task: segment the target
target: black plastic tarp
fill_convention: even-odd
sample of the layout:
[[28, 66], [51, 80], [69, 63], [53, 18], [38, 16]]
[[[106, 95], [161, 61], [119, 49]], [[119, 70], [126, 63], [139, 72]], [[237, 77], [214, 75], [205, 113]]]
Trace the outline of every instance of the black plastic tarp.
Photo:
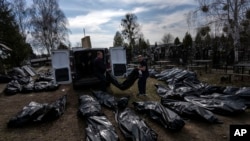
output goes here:
[[86, 141], [118, 141], [119, 139], [114, 127], [113, 126], [110, 121], [105, 117], [107, 116], [91, 116], [87, 118], [87, 128], [85, 129], [86, 133]]
[[203, 90], [202, 94], [205, 95], [209, 95], [215, 93], [223, 93], [226, 87], [223, 86], [219, 86], [207, 85]]
[[[227, 87], [222, 86], [210, 85], [199, 80], [198, 79], [195, 73], [189, 71], [183, 70], [176, 68], [168, 70], [165, 70], [161, 73], [155, 76], [160, 80], [166, 80], [168, 86], [156, 85], [157, 91], [160, 97], [164, 99], [168, 99], [182, 101], [187, 101], [217, 113], [226, 115], [231, 114], [242, 112], [245, 110], [246, 106], [250, 106], [250, 88], [244, 88], [246, 87], [240, 88], [227, 86]], [[222, 94], [221, 96], [215, 96], [214, 93], [218, 94]], [[223, 96], [223, 94], [228, 95], [229, 96]]]
[[112, 83], [113, 85], [122, 90], [125, 90], [131, 87], [137, 79], [138, 77], [138, 69], [135, 68], [128, 76], [126, 79], [127, 80], [124, 80], [121, 84], [111, 73], [107, 72], [106, 75], [107, 81]]
[[92, 91], [92, 93], [97, 100], [98, 100], [100, 104], [105, 106], [114, 110], [117, 108], [117, 99], [113, 96], [112, 95], [102, 91]]
[[244, 102], [237, 101], [231, 100], [214, 99], [194, 96], [186, 96], [184, 99], [187, 101], [202, 107], [207, 109], [218, 114], [227, 115], [232, 115], [244, 112], [245, 111], [247, 107], [244, 103]]
[[37, 92], [49, 91], [53, 91], [58, 89], [60, 85], [55, 82], [53, 77], [52, 74], [53, 73], [47, 72], [48, 73], [44, 72], [39, 74], [38, 78], [34, 79], [25, 73], [23, 69], [16, 67], [18, 68], [13, 68], [13, 70], [9, 72], [8, 71], [11, 80], [7, 85], [4, 91], [6, 95], [12, 95], [16, 94], [20, 92], [22, 93]]
[[149, 127], [145, 122], [130, 109], [128, 108], [124, 108], [126, 109], [117, 112], [116, 115], [116, 119], [118, 123], [119, 127], [119, 128], [127, 140], [138, 141], [156, 141], [158, 136], [156, 132]]
[[175, 75], [183, 71], [183, 70], [178, 68], [174, 68], [172, 69], [166, 70], [162, 72], [160, 72], [162, 73], [158, 75], [160, 76], [156, 75], [156, 76], [158, 80], [164, 81], [168, 81], [168, 79], [172, 79]]
[[36, 92], [51, 91], [57, 90], [58, 89], [60, 85], [56, 83], [53, 81], [48, 81], [50, 82], [46, 81], [39, 81], [34, 83], [33, 91]]
[[30, 77], [15, 77], [15, 79], [20, 83], [18, 84], [25, 85], [31, 82], [32, 80], [32, 78]]
[[223, 92], [223, 94], [226, 94], [231, 95], [236, 93], [240, 88], [231, 86], [227, 86], [227, 88], [226, 86]]
[[100, 91], [92, 91], [92, 93], [97, 100], [98, 100], [100, 104], [105, 106], [115, 111], [116, 110], [118, 109], [116, 108], [123, 108], [127, 107], [128, 103], [129, 97], [127, 97], [117, 98], [110, 94], [106, 92]]
[[167, 129], [175, 131], [182, 129], [184, 127], [185, 123], [181, 117], [173, 111], [168, 108], [163, 106], [163, 105], [158, 102], [154, 101], [148, 101], [144, 102], [134, 102], [133, 104], [136, 110], [142, 113], [146, 113], [150, 118], [157, 122], [161, 125], [165, 127]]
[[44, 122], [54, 120], [58, 118], [64, 113], [66, 105], [66, 95], [64, 95], [53, 103], [52, 104], [48, 104], [46, 103], [42, 104], [35, 102], [31, 102], [26, 106], [24, 106], [22, 110], [15, 115], [17, 116], [12, 117], [8, 122], [8, 127], [21, 127], [34, 123], [40, 122]]
[[237, 92], [236, 90], [235, 94], [243, 98], [247, 98], [250, 99], [250, 87], [244, 87], [240, 88]]
[[170, 90], [172, 90], [166, 86], [165, 86], [161, 84], [155, 84], [156, 90], [156, 91], [160, 97], [164, 97], [166, 93]]
[[82, 95], [81, 97], [80, 95], [79, 101], [80, 105], [78, 109], [78, 116], [83, 117], [96, 116], [100, 115], [100, 116], [104, 114], [101, 111], [101, 106], [99, 102], [93, 97], [88, 95]]
[[8, 127], [22, 127], [29, 124], [36, 122], [40, 122], [43, 116], [47, 109], [48, 105], [49, 104], [42, 104], [35, 102], [31, 102], [26, 106], [25, 106], [21, 111], [17, 113], [17, 115], [11, 118], [8, 123]]
[[177, 88], [173, 89], [171, 89], [168, 87], [163, 85], [157, 84], [155, 84], [156, 89], [157, 87], [157, 92], [160, 97], [163, 98], [179, 100], [184, 100], [184, 97], [187, 96], [193, 95], [198, 96], [201, 94], [201, 91], [187, 86], [181, 86]]
[[244, 95], [236, 94], [224, 94], [218, 93], [214, 93], [210, 95], [200, 95], [201, 98], [210, 99], [226, 100], [233, 101], [236, 103], [238, 103], [245, 104], [248, 108], [250, 105], [250, 101], [249, 97], [245, 97]]
[[67, 96], [68, 95], [65, 95], [63, 96], [54, 102], [49, 105], [47, 106], [49, 106], [48, 109], [49, 109], [45, 114], [43, 118], [44, 121], [49, 121], [57, 119], [64, 114], [65, 110], [66, 110]]
[[34, 85], [34, 89], [33, 87], [34, 92], [41, 92], [46, 90], [49, 84], [47, 81], [38, 81], [40, 82], [35, 82]]
[[22, 68], [17, 67], [13, 68], [10, 72], [8, 72], [11, 76], [15, 76], [20, 75], [24, 77], [28, 76], [27, 75]]
[[186, 118], [193, 119], [204, 120], [211, 123], [221, 123], [215, 115], [210, 111], [206, 109], [196, 105], [189, 102], [180, 101], [176, 101], [162, 98], [161, 101], [162, 105], [163, 105], [171, 109], [181, 116], [181, 117]]
[[11, 80], [13, 81], [9, 82], [5, 88], [4, 93], [7, 95], [13, 95], [18, 93], [22, 91], [22, 84], [21, 86], [17, 80]]
[[116, 134], [115, 129], [111, 123], [101, 111], [101, 106], [99, 102], [93, 97], [89, 95], [81, 95], [79, 99], [80, 105], [78, 111], [78, 116], [82, 117], [82, 118], [86, 119], [87, 123], [87, 126], [85, 130], [86, 132], [86, 140], [89, 141], [119, 141], [117, 133]]
[[173, 85], [177, 83], [181, 82], [186, 79], [195, 79], [197, 77], [196, 74], [196, 73], [186, 70], [182, 70], [182, 71], [176, 73], [171, 77], [167, 80], [166, 81], [170, 84], [168, 85]]
[[34, 82], [30, 81], [32, 82], [30, 82], [27, 84], [22, 86], [21, 94], [22, 93], [28, 93], [33, 92], [34, 84]]

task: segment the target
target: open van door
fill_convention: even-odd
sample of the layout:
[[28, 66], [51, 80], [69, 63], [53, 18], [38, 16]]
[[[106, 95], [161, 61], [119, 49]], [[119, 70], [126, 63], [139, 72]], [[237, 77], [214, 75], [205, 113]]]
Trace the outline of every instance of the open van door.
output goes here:
[[72, 82], [71, 74], [70, 63], [70, 54], [69, 50], [55, 50], [53, 51], [52, 52], [52, 63], [53, 75], [55, 79], [55, 81], [59, 84], [68, 84]]
[[123, 76], [126, 72], [127, 66], [126, 68], [127, 63], [126, 58], [126, 49], [123, 47], [111, 47], [110, 50], [110, 59], [111, 63], [112, 73], [114, 76]]

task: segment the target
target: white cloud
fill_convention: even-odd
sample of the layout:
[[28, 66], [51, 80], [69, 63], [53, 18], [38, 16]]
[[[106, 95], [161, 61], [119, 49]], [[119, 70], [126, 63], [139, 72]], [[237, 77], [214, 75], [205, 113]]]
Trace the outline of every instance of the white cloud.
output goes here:
[[[150, 43], [159, 42], [165, 33], [171, 33], [174, 37], [178, 36], [181, 41], [183, 37], [188, 30], [185, 14], [191, 9], [174, 9], [178, 6], [185, 5], [195, 5], [194, 0], [180, 0], [176, 1], [168, 0], [123, 0], [119, 1], [115, 0], [98, 0], [104, 3], [112, 5], [109, 7], [104, 7], [101, 9], [97, 9], [96, 10], [94, 6], [90, 11], [89, 8], [82, 10], [78, 6], [75, 10], [76, 11], [81, 13], [76, 15], [67, 18], [69, 22], [69, 27], [73, 33], [69, 35], [73, 47], [76, 43], [80, 43], [83, 36], [83, 27], [86, 31], [87, 35], [91, 35], [92, 47], [108, 47], [112, 46], [113, 42], [113, 38], [116, 31], [120, 31], [120, 21], [126, 13], [142, 14], [144, 17], [139, 17], [138, 21], [142, 26], [141, 30], [144, 35], [145, 39], [149, 39]], [[144, 12], [149, 12], [151, 17], [147, 17], [147, 15], [143, 15]], [[66, 8], [65, 6], [66, 10], [74, 11], [75, 8]], [[162, 10], [162, 13], [157, 12], [157, 15], [154, 15], [156, 10]], [[146, 22], [142, 19], [150, 19], [152, 20]], [[174, 13], [165, 12], [171, 10]], [[88, 13], [84, 15], [82, 13], [86, 13], [84, 12], [88, 11]], [[115, 8], [111, 9], [113, 5]], [[129, 9], [125, 8], [129, 6]]]
[[114, 17], [123, 15], [125, 13], [122, 11], [115, 11], [109, 10], [106, 10], [102, 11], [95, 11], [91, 12], [86, 15], [79, 15], [75, 17], [68, 18], [69, 20], [70, 29], [71, 28], [87, 28], [91, 31], [99, 31], [100, 29], [100, 25], [108, 22]]
[[[120, 20], [114, 20], [114, 18], [120, 17], [124, 17], [123, 16], [130, 11], [126, 10], [122, 10], [124, 9], [116, 10], [109, 9], [105, 10], [94, 10], [90, 11], [87, 15], [78, 15], [74, 17], [68, 17], [69, 25], [70, 30], [71, 28], [72, 34], [70, 34], [70, 40], [73, 46], [74, 45], [80, 42], [80, 41], [83, 36], [83, 28], [85, 29], [87, 33], [91, 36], [93, 45], [96, 46], [112, 46], [113, 42], [113, 38], [115, 34], [116, 31], [120, 30]], [[144, 7], [134, 7], [136, 8], [132, 9], [132, 13], [140, 13], [146, 11], [148, 11], [148, 9]], [[78, 30], [77, 34], [73, 31], [75, 31]], [[110, 31], [111, 28], [114, 31]]]
[[[86, 15], [79, 15], [74, 17], [70, 17], [68, 18], [69, 22], [70, 28], [87, 28], [91, 31], [100, 31], [100, 25], [110, 22], [112, 19], [112, 18], [124, 16], [127, 12], [130, 12], [122, 9], [118, 10], [106, 9], [108, 10], [101, 10], [91, 11]], [[148, 9], [144, 7], [137, 7], [132, 10], [132, 13], [139, 13], [147, 11]]]
[[161, 40], [163, 36], [165, 33], [169, 33], [173, 35], [175, 39], [177, 36], [181, 41], [185, 34], [185, 33], [189, 31], [188, 25], [187, 24], [185, 14], [188, 12], [185, 10], [181, 11], [179, 11], [169, 15], [159, 15], [155, 21], [152, 21], [148, 23], [143, 23], [142, 27], [142, 31], [145, 37], [145, 39], [149, 39], [151, 44], [153, 44], [156, 42], [161, 42]]
[[179, 5], [190, 4], [194, 4], [195, 2], [195, 0], [118, 0], [120, 1], [114, 0], [100, 0], [100, 1], [108, 3], [112, 3], [114, 2], [118, 3], [116, 2], [127, 4], [142, 4], [157, 5], [166, 5], [166, 4], [170, 6]]

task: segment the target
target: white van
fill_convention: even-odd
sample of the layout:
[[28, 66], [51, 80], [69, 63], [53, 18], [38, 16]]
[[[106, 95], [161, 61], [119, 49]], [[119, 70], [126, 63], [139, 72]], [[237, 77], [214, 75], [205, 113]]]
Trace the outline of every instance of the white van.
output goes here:
[[[71, 50], [58, 50], [52, 51], [52, 63], [53, 75], [55, 79], [56, 82], [60, 84], [66, 84], [73, 83], [73, 87], [76, 89], [77, 88], [88, 88], [93, 86], [97, 86], [100, 82], [100, 80], [94, 76], [93, 66], [93, 62], [97, 55], [97, 51], [101, 51], [103, 52], [104, 60], [103, 58], [105, 65], [106, 63], [107, 69], [111, 70], [113, 75], [118, 76], [123, 75], [126, 70], [126, 51], [125, 54], [120, 52], [118, 48], [113, 48], [109, 50], [106, 48], [74, 48]], [[121, 49], [125, 51], [124, 47], [119, 49]], [[110, 64], [112, 61], [112, 65]], [[123, 59], [120, 58], [123, 57]], [[125, 62], [124, 60], [125, 57]]]

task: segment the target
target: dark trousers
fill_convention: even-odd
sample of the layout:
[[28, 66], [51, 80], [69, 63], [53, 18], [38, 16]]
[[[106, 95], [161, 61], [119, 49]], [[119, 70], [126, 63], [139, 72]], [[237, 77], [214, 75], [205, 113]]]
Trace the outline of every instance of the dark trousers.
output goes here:
[[102, 74], [98, 73], [100, 74], [96, 74], [97, 77], [100, 81], [100, 90], [106, 92], [107, 81], [105, 76], [106, 75]]
[[146, 94], [146, 84], [147, 76], [141, 76], [140, 78], [139, 76], [138, 84], [139, 94]]

